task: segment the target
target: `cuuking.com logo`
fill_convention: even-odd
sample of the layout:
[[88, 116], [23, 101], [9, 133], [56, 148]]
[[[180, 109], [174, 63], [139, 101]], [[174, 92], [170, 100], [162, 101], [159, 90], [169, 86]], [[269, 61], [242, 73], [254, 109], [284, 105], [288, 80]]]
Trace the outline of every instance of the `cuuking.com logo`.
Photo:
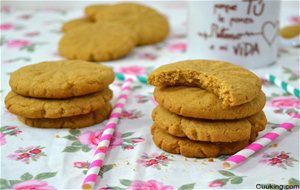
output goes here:
[[295, 189], [300, 189], [300, 185], [285, 185], [269, 184], [256, 184], [256, 189], [274, 189], [285, 190], [292, 189], [290, 190]]

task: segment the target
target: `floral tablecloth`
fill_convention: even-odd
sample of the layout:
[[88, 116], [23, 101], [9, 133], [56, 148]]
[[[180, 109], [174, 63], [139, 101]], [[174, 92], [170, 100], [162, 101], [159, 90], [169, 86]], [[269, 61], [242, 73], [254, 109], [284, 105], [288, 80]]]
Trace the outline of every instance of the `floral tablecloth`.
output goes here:
[[[26, 11], [15, 10], [9, 7], [1, 7], [1, 27], [1, 122], [0, 134], [1, 156], [1, 174], [0, 185], [1, 189], [31, 189], [42, 190], [65, 189], [79, 189], [93, 153], [105, 123], [78, 130], [69, 130], [41, 129], [31, 128], [18, 121], [15, 116], [6, 110], [3, 101], [10, 89], [8, 82], [10, 73], [23, 66], [42, 61], [63, 59], [57, 54], [57, 43], [62, 34], [59, 29], [64, 21], [82, 15], [80, 10], [68, 11], [50, 10]], [[153, 87], [146, 85], [135, 83], [129, 99], [114, 137], [104, 166], [99, 174], [99, 182], [96, 189], [142, 189], [165, 190], [178, 189], [182, 190], [195, 189], [213, 189], [217, 187], [227, 189], [255, 189], [257, 184], [276, 184], [280, 185], [299, 184], [299, 127], [292, 130], [284, 137], [277, 140], [261, 151], [241, 166], [229, 171], [224, 171], [220, 165], [226, 156], [219, 157], [212, 160], [204, 159], [193, 159], [166, 153], [157, 148], [152, 142], [150, 132], [151, 122], [151, 111], [156, 106], [152, 97]], [[150, 72], [159, 65], [177, 60], [184, 59], [186, 48], [186, 6], [182, 5], [165, 8], [163, 4], [159, 7], [165, 11], [171, 22], [172, 28], [172, 33], [166, 41], [155, 45], [137, 48], [125, 59], [105, 63], [119, 72], [144, 75]], [[263, 89], [267, 96], [268, 100], [264, 110], [268, 119], [267, 129], [260, 134], [271, 130], [279, 123], [300, 112], [300, 101], [293, 96], [286, 93], [263, 79]], [[277, 64], [267, 68], [253, 70], [262, 77], [265, 73], [271, 73], [287, 81], [294, 86], [299, 86], [299, 49], [280, 49]], [[300, 23], [298, 15], [299, 6], [296, 1], [283, 4], [281, 20], [282, 25]], [[119, 93], [121, 82], [116, 80], [111, 86], [116, 98]]]

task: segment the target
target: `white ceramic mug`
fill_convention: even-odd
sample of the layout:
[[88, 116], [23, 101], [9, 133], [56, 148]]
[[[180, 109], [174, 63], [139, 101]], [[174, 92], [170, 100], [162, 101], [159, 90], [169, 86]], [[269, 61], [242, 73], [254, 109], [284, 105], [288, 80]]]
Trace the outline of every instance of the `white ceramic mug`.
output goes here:
[[227, 0], [229, 1], [220, 0], [206, 1], [189, 1], [188, 31], [188, 54], [190, 59], [203, 59], [224, 60], [242, 66], [249, 68], [257, 68], [275, 63], [277, 58], [279, 21], [280, 0]]

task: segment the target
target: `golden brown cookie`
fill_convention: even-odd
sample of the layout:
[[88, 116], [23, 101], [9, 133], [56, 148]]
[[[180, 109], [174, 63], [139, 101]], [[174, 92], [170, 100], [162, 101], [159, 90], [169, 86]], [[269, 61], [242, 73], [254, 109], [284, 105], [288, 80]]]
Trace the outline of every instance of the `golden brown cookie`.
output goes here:
[[64, 23], [62, 27], [62, 31], [65, 32], [67, 32], [73, 29], [77, 29], [76, 28], [89, 25], [93, 24], [95, 23], [90, 20], [91, 19], [85, 18], [77, 18], [79, 19], [74, 19]]
[[43, 128], [81, 128], [90, 126], [101, 122], [105, 120], [109, 117], [112, 108], [111, 104], [108, 104], [103, 107], [97, 110], [84, 115], [81, 115], [69, 117], [60, 118], [52, 119], [46, 118], [36, 119], [32, 119], [19, 116], [18, 118], [24, 123], [32, 127]]
[[137, 45], [143, 45], [156, 43], [161, 41], [165, 39], [169, 33], [169, 25], [166, 17], [161, 14], [155, 10], [147, 6], [135, 3], [120, 3], [111, 6], [107, 8], [103, 9], [96, 14], [95, 19], [98, 23], [104, 22], [117, 23], [125, 25], [129, 27], [133, 31], [134, 31], [137, 36]]
[[230, 107], [224, 107], [221, 100], [214, 94], [212, 93], [197, 87], [176, 86], [174, 87], [156, 87], [154, 91], [154, 98], [161, 106], [174, 113], [182, 116], [196, 118], [215, 120], [230, 119], [238, 119], [248, 117], [257, 113], [262, 110], [266, 102], [266, 98], [263, 92], [261, 90], [256, 98], [249, 102], [241, 105]]
[[296, 25], [293, 25], [287, 26], [281, 29], [280, 29], [279, 33], [282, 37], [287, 39], [295, 37], [299, 35], [300, 35], [300, 24]]
[[258, 132], [264, 129], [266, 125], [267, 121], [263, 111], [248, 118], [235, 120], [219, 120], [215, 121], [200, 119], [195, 119], [183, 117], [170, 112], [165, 109], [161, 106], [157, 106], [152, 113], [152, 118], [156, 127], [165, 131], [174, 136], [181, 137], [186, 137], [192, 140], [200, 141], [219, 142], [229, 142], [244, 141], [250, 139], [251, 131]]
[[84, 11], [85, 11], [86, 16], [90, 19], [93, 20], [95, 20], [95, 16], [100, 12], [101, 12], [105, 9], [109, 7], [110, 7], [110, 5], [104, 4], [96, 4], [88, 6], [87, 6]]
[[247, 118], [247, 119], [251, 124], [253, 126], [252, 129], [252, 133], [253, 131], [258, 132], [263, 131], [266, 127], [267, 123], [267, 119], [265, 113], [262, 111], [254, 115]]
[[198, 141], [193, 141], [186, 138], [182, 138], [173, 136], [153, 125], [151, 129], [152, 137], [154, 142], [158, 147], [167, 152], [174, 154], [180, 154], [187, 157], [199, 157], [203, 158], [216, 157], [222, 155], [233, 154], [246, 147], [250, 142], [255, 140], [255, 135], [251, 135], [253, 139], [242, 141], [234, 142], [228, 143], [230, 142], [217, 143]]
[[112, 91], [109, 89], [105, 89], [95, 93], [82, 96], [75, 97], [67, 99], [57, 99], [33, 98], [19, 95], [11, 91], [5, 98], [5, 103], [6, 107], [10, 112], [23, 117], [30, 118], [55, 118], [68, 117], [85, 114], [89, 113], [98, 109], [104, 106], [108, 101], [112, 99], [113, 95]]
[[63, 61], [45, 62], [29, 65], [21, 68], [12, 73], [10, 79], [9, 83], [13, 91], [18, 94], [25, 96], [44, 98], [66, 98], [84, 95], [100, 91], [106, 89], [110, 83], [112, 83], [114, 79], [114, 73], [111, 68], [100, 64], [77, 60], [61, 60]]
[[234, 106], [243, 104], [251, 101], [259, 95], [261, 90], [261, 81], [255, 74], [239, 66], [234, 65], [227, 62], [207, 60], [188, 60], [165, 65], [160, 67], [151, 73], [148, 79], [148, 83], [155, 86], [187, 86], [200, 87], [217, 95], [222, 101], [225, 106]]
[[91, 61], [105, 61], [117, 59], [123, 57], [127, 55], [132, 51], [135, 46], [135, 36], [128, 27], [117, 23], [102, 22], [74, 29], [64, 34], [60, 40], [58, 50], [61, 55], [67, 58], [72, 59], [77, 59]]

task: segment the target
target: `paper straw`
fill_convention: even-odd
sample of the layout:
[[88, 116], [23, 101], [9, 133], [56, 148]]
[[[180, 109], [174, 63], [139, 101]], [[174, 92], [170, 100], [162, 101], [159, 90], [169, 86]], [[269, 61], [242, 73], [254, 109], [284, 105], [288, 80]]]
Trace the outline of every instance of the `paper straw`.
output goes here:
[[131, 90], [131, 87], [133, 80], [132, 78], [127, 78], [124, 82], [121, 89], [121, 95], [118, 97], [117, 102], [111, 114], [108, 122], [104, 129], [99, 141], [100, 141], [95, 152], [88, 170], [85, 177], [82, 185], [82, 189], [88, 189], [90, 190], [94, 188], [97, 178], [99, 172], [103, 164], [103, 161], [105, 157], [109, 147], [110, 142], [115, 130], [117, 124], [125, 104], [128, 98], [128, 95]]
[[259, 139], [252, 143], [242, 150], [238, 152], [224, 161], [223, 164], [224, 169], [230, 169], [236, 166], [245, 160], [253, 154], [257, 152], [270, 143], [285, 133], [296, 125], [298, 124], [299, 125], [300, 114], [298, 114], [295, 116], [289, 121], [285, 123], [281, 124], [276, 128], [270, 132], [266, 134]]
[[269, 74], [267, 74], [266, 77], [267, 80], [281, 88], [287, 92], [294, 95], [298, 98], [300, 98], [300, 91], [299, 89], [294, 87], [290, 85], [286, 82], [279, 79], [273, 75]]
[[123, 81], [127, 78], [132, 78], [134, 81], [139, 82], [145, 84], [147, 84], [147, 76], [135, 75], [131, 75], [120, 73], [115, 73], [115, 77], [119, 80]]

